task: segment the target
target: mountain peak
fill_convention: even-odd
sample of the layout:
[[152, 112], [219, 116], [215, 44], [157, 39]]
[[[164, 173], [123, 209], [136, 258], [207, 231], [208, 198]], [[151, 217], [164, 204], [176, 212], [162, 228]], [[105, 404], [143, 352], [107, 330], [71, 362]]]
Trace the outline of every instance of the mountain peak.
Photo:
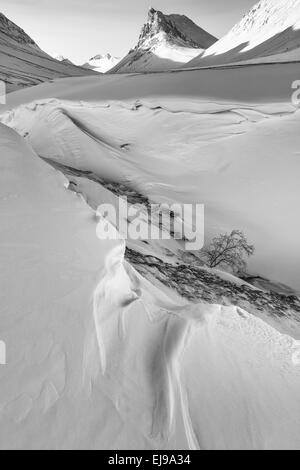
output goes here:
[[59, 61], [60, 62], [65, 64], [74, 65], [69, 59], [62, 55], [57, 55], [55, 54], [54, 56], [55, 60]]
[[[142, 29], [136, 49], [147, 49], [151, 46], [153, 41], [155, 42], [164, 40], [170, 43], [175, 43], [179, 45], [194, 48], [205, 49], [211, 46], [217, 39], [205, 31], [184, 15], [174, 14], [167, 15], [160, 11], [150, 7], [148, 14], [148, 18]], [[156, 36], [160, 35], [159, 38]]]
[[98, 54], [88, 60], [92, 61], [98, 60], [105, 59], [109, 60], [113, 58], [113, 56], [109, 53], [105, 53], [107, 54], [102, 55], [104, 54]]
[[101, 73], [105, 73], [107, 72], [115, 66], [120, 60], [120, 58], [112, 56], [109, 52], [105, 54], [98, 54], [93, 57], [89, 59], [89, 61], [84, 64], [83, 65], [84, 68], [90, 69]]
[[166, 71], [178, 67], [182, 64], [186, 63], [198, 55], [217, 41], [217, 39], [198, 26], [190, 19], [184, 15], [172, 14], [167, 15], [151, 6], [148, 12], [147, 22], [143, 26], [137, 44], [111, 71], [113, 73], [135, 72], [158, 71]]
[[153, 15], [158, 11], [156, 10], [152, 7], [150, 7], [148, 13], [148, 17], [149, 17]]

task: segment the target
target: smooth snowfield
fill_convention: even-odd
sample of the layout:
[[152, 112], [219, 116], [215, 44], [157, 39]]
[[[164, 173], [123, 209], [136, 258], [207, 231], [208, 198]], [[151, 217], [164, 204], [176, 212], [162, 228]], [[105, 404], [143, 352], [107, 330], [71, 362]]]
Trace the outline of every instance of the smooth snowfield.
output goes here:
[[[126, 101], [133, 101], [145, 98], [165, 100], [169, 98], [183, 102], [182, 106], [190, 106], [190, 102], [197, 101], [211, 102], [248, 103], [291, 103], [292, 89], [292, 83], [299, 78], [299, 64], [271, 64], [269, 65], [256, 65], [236, 68], [232, 67], [215, 70], [186, 70], [167, 73], [163, 73], [108, 75], [100, 75], [96, 77], [84, 77], [60, 79], [34, 87], [8, 94], [7, 99], [8, 108], [14, 107], [37, 100], [53, 98], [78, 101], [103, 102], [119, 100]], [[185, 105], [184, 100], [189, 100]]]
[[7, 345], [7, 366], [0, 366], [0, 448], [8, 449], [241, 449], [300, 448], [300, 406], [299, 402], [300, 368], [293, 364], [295, 344], [292, 338], [280, 334], [260, 320], [238, 309], [204, 305], [187, 305], [171, 291], [163, 292], [143, 279], [123, 260], [124, 242], [97, 240], [95, 214], [80, 197], [67, 190], [65, 178], [38, 158], [22, 139], [1, 124], [0, 216], [1, 305], [0, 324], [1, 338]]
[[[251, 272], [285, 284], [299, 291], [300, 287], [299, 270], [299, 221], [296, 216], [300, 197], [297, 180], [299, 172], [299, 112], [291, 103], [291, 84], [296, 73], [295, 65], [286, 66], [250, 67], [245, 69], [194, 71], [140, 76], [102, 77], [100, 81], [93, 79], [59, 81], [51, 85], [45, 85], [9, 96], [10, 106], [46, 96], [72, 99], [78, 102], [46, 101], [23, 106], [3, 116], [3, 122], [17, 129], [20, 134], [26, 136], [38, 154], [44, 157], [81, 170], [89, 170], [112, 181], [127, 181], [155, 201], [198, 202], [206, 205], [206, 240], [214, 235], [237, 228], [242, 229], [256, 248], [256, 253], [249, 266]], [[78, 100], [94, 100], [100, 103], [79, 103]], [[216, 97], [211, 99], [214, 88]]]

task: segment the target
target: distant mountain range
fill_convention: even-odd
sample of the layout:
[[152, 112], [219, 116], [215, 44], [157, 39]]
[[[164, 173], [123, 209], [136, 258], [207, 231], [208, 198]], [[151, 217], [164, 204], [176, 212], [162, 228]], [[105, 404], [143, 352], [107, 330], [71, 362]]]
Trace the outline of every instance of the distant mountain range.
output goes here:
[[97, 73], [92, 70], [88, 70], [74, 65], [69, 61], [64, 60], [60, 61], [53, 58], [40, 49], [36, 43], [22, 29], [7, 18], [7, 17], [0, 13], [0, 79], [6, 82], [8, 92], [21, 88], [38, 84], [53, 79], [74, 76], [82, 76]]
[[116, 57], [112, 55], [108, 53], [104, 55], [99, 54], [95, 56], [90, 59], [89, 60], [89, 61], [82, 65], [82, 67], [99, 72], [100, 73], [105, 73], [107, 72], [120, 62], [121, 58]]
[[217, 41], [215, 37], [208, 33], [198, 26], [191, 20], [185, 16], [175, 14], [165, 15], [161, 12], [154, 9], [150, 8], [147, 22], [143, 27], [136, 47], [129, 52], [110, 72], [115, 73], [141, 72], [150, 71], [164, 71], [181, 66], [197, 56]]
[[74, 63], [67, 58], [61, 55], [57, 55], [59, 56], [54, 56], [54, 59], [60, 62], [71, 65], [75, 65]]

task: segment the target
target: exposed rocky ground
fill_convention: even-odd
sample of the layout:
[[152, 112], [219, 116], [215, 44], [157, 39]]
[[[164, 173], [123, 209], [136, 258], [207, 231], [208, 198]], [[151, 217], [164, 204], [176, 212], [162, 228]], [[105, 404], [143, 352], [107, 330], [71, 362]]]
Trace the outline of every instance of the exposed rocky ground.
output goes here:
[[[36, 43], [26, 34], [24, 30], [19, 27], [14, 23], [7, 18], [6, 16], [1, 13], [0, 14], [0, 33], [7, 36], [15, 41], [20, 44], [33, 46], [37, 48], [38, 50], [38, 47]], [[4, 38], [1, 38], [1, 40], [5, 40], [5, 36]]]
[[264, 292], [246, 284], [240, 285], [224, 280], [217, 275], [210, 272], [200, 266], [198, 267], [193, 264], [179, 264], [175, 266], [164, 262], [160, 259], [152, 256], [145, 256], [130, 249], [126, 249], [126, 258], [137, 270], [141, 274], [146, 277], [153, 276], [169, 288], [174, 289], [183, 297], [192, 302], [197, 302], [202, 301], [214, 304], [229, 305], [234, 305], [242, 308], [255, 314], [264, 311], [271, 315], [278, 317], [292, 315], [296, 320], [300, 322], [300, 301], [298, 297], [294, 295], [284, 295], [273, 292]]
[[161, 11], [157, 11], [153, 8], [150, 8], [148, 15], [148, 22], [143, 26], [136, 49], [151, 47], [151, 41], [160, 33], [165, 33], [170, 41], [176, 42], [181, 41], [187, 46], [195, 48], [199, 48], [206, 49], [216, 42], [216, 38], [205, 31], [187, 17], [183, 15], [174, 14], [168, 15], [163, 14]]
[[74, 168], [43, 158], [44, 162], [45, 161], [55, 168], [63, 173], [69, 180], [71, 185], [69, 189], [73, 189], [76, 193], [76, 182], [72, 180], [72, 176], [79, 177], [83, 177], [88, 179], [102, 186], [111, 192], [118, 197], [126, 197], [128, 202], [130, 205], [141, 204], [146, 207], [150, 207], [150, 202], [148, 198], [126, 184], [119, 183], [106, 180], [89, 171], [78, 170]]

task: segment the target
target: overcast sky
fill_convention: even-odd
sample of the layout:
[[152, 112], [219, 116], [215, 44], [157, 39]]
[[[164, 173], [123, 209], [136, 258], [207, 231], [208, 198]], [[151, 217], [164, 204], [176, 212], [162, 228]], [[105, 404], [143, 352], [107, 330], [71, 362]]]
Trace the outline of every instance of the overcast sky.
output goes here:
[[131, 47], [135, 45], [142, 25], [146, 19], [150, 5], [166, 13], [178, 13], [187, 15], [197, 24], [219, 38], [228, 31], [257, 1], [253, 0], [151, 0], [134, 0], [1, 0], [0, 11], [24, 29], [38, 44], [42, 49], [51, 54], [61, 54], [79, 64], [84, 62], [96, 54], [109, 52], [114, 55], [119, 56], [125, 55]]

